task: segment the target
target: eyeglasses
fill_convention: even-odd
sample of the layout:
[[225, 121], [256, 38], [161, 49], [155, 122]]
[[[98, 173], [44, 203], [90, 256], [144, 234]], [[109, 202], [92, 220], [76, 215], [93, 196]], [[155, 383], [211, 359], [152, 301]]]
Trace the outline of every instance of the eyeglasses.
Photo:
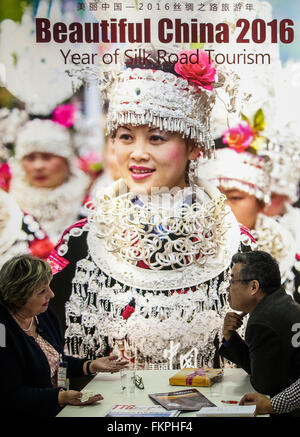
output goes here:
[[254, 279], [230, 279], [229, 282], [230, 286], [233, 282], [249, 282], [253, 280]]

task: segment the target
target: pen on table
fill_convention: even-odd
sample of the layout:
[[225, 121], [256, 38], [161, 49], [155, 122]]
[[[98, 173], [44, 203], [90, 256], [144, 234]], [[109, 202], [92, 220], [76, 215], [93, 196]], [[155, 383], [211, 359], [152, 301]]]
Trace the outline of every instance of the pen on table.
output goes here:
[[238, 401], [230, 400], [221, 400], [222, 403], [233, 404], [238, 404]]

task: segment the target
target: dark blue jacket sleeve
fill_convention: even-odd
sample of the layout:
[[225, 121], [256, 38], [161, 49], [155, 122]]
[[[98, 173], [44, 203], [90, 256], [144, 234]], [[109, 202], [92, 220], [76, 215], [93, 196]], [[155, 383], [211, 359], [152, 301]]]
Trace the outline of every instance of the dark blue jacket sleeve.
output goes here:
[[249, 349], [247, 345], [243, 339], [235, 332], [231, 336], [230, 341], [229, 341], [227, 345], [228, 346], [222, 345], [219, 351], [220, 355], [221, 355], [238, 366], [242, 368], [249, 374], [251, 373], [251, 370], [249, 354]]
[[[5, 401], [3, 413], [6, 415], [22, 416], [49, 417], [57, 415], [60, 410], [58, 402], [58, 396], [59, 388], [53, 388], [51, 379], [49, 363], [45, 355], [33, 337], [29, 336], [21, 330], [4, 308], [0, 306], [0, 322], [4, 328], [5, 336], [5, 347], [0, 347], [0, 370], [1, 398]], [[49, 308], [46, 312], [38, 316], [38, 332], [47, 341], [63, 356], [63, 350], [60, 329], [57, 317], [53, 309]], [[84, 359], [79, 359], [72, 357], [65, 357], [68, 363], [68, 376], [82, 376]]]
[[[55, 416], [60, 410], [58, 402], [58, 388], [53, 388], [47, 384], [48, 378], [47, 362], [40, 361], [39, 369], [36, 369], [36, 365], [33, 361], [31, 371], [30, 368], [29, 355], [26, 350], [21, 351], [20, 342], [15, 337], [7, 326], [5, 330], [6, 336], [5, 347], [0, 347], [0, 368], [1, 394], [4, 416], [13, 416], [18, 417], [29, 416], [44, 417]], [[41, 373], [45, 373], [38, 383], [37, 379], [41, 376]]]

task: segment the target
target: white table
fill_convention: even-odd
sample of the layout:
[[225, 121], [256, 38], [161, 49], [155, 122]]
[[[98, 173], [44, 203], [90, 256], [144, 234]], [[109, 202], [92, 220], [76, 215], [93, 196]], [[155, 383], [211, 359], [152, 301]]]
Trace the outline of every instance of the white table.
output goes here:
[[[239, 401], [245, 393], [255, 391], [251, 385], [249, 377], [242, 369], [232, 368], [224, 369], [224, 376], [222, 382], [215, 384], [218, 386], [217, 393], [213, 395], [209, 387], [173, 386], [169, 385], [169, 378], [176, 373], [176, 370], [149, 370], [137, 371], [138, 375], [142, 376], [144, 384], [144, 390], [136, 388], [134, 394], [122, 393], [119, 374], [99, 374], [86, 386], [84, 390], [89, 390], [102, 395], [104, 399], [96, 404], [79, 407], [73, 406], [67, 406], [59, 413], [57, 417], [104, 417], [111, 407], [116, 404], [154, 405], [154, 403], [147, 395], [152, 393], [169, 392], [192, 388], [196, 388], [217, 406], [227, 406], [220, 400], [232, 400]], [[196, 412], [181, 413], [179, 417], [194, 417]]]

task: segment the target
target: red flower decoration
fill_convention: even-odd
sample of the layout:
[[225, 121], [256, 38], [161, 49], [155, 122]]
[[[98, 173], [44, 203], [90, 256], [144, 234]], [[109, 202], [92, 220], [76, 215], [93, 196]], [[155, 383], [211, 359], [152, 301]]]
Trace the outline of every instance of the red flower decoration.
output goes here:
[[30, 242], [29, 247], [30, 245], [30, 251], [32, 255], [40, 258], [45, 259], [49, 256], [54, 246], [48, 237], [45, 238], [41, 240], [36, 239]]
[[7, 163], [3, 163], [1, 164], [0, 165], [0, 188], [8, 192], [9, 190], [11, 178], [12, 177], [9, 165]]
[[237, 127], [232, 128], [225, 131], [223, 135], [223, 143], [228, 144], [228, 146], [236, 151], [236, 152], [241, 153], [243, 152], [250, 146], [254, 139], [254, 135], [251, 127], [247, 121], [244, 120], [239, 123]]
[[65, 127], [68, 128], [74, 125], [75, 118], [76, 108], [73, 104], [63, 104], [65, 105], [60, 105], [55, 108], [52, 115], [52, 121], [56, 123], [60, 124]]
[[125, 319], [128, 319], [131, 315], [134, 311], [135, 313], [135, 308], [131, 306], [128, 304], [124, 309], [122, 313], [121, 312], [121, 316]]
[[209, 56], [206, 52], [196, 49], [198, 50], [184, 50], [179, 53], [179, 60], [174, 66], [175, 72], [188, 81], [202, 88], [209, 90], [213, 90], [212, 84], [215, 80], [216, 70], [213, 63], [210, 62]]

